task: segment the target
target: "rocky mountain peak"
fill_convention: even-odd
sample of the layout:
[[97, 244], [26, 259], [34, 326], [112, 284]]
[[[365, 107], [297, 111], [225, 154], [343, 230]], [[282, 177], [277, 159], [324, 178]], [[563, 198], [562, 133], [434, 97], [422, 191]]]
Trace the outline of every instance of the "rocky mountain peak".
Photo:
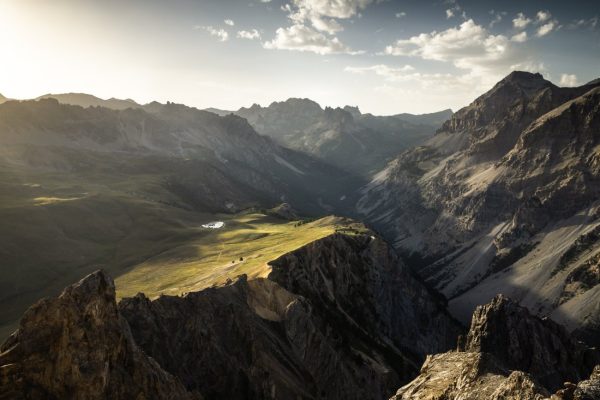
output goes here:
[[500, 83], [507, 82], [511, 82], [523, 84], [530, 84], [535, 82], [540, 83], [548, 82], [544, 78], [540, 73], [535, 73], [524, 71], [513, 71], [507, 75]]
[[322, 112], [321, 106], [316, 102], [310, 99], [306, 98], [290, 98], [286, 100], [281, 102], [274, 102], [270, 104], [268, 108], [273, 109], [277, 109], [283, 111], [287, 110], [294, 113], [303, 112], [318, 113]]
[[458, 351], [428, 356], [418, 377], [408, 384], [400, 388], [393, 400], [431, 399], [489, 399], [540, 400], [544, 399], [581, 400], [598, 399], [600, 392], [599, 361], [598, 352], [594, 349], [585, 347], [571, 338], [563, 327], [547, 319], [541, 319], [531, 315], [527, 310], [505, 296], [497, 295], [490, 303], [477, 308], [473, 315], [473, 321], [465, 343], [459, 345]]
[[361, 116], [362, 114], [358, 106], [348, 106], [348, 105], [343, 107], [343, 110], [346, 111], [351, 114], [354, 118]]
[[463, 346], [459, 346], [460, 351], [491, 354], [507, 368], [527, 372], [549, 389], [556, 390], [564, 381], [576, 382], [586, 378], [600, 361], [600, 354], [586, 347], [572, 338], [564, 327], [549, 319], [543, 319], [530, 314], [528, 310], [503, 295], [497, 295], [490, 303], [477, 307], [473, 315], [470, 329]]
[[138, 349], [133, 340], [127, 323], [119, 314], [115, 300], [115, 287], [113, 281], [102, 271], [97, 271], [65, 289], [59, 297], [41, 300], [29, 309], [22, 318], [19, 329], [0, 347], [0, 363], [3, 367], [0, 382], [0, 393], [9, 396], [1, 398], [25, 398], [30, 399], [53, 398], [118, 399], [135, 398], [196, 399], [200, 397], [188, 393], [181, 383]]

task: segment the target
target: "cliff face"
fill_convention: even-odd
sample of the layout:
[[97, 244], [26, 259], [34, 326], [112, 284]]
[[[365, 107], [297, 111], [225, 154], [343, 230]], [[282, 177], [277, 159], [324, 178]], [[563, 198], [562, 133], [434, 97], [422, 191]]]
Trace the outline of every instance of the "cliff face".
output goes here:
[[40, 301], [25, 314], [19, 330], [3, 345], [0, 358], [1, 392], [11, 394], [6, 398], [151, 399], [223, 398], [234, 399], [386, 399], [403, 383], [415, 376], [426, 352], [447, 350], [453, 346], [460, 329], [436, 299], [412, 277], [390, 248], [375, 236], [335, 234], [299, 249], [273, 262], [273, 270], [268, 279], [247, 280], [245, 275], [226, 285], [188, 294], [183, 297], [164, 296], [152, 301], [141, 294], [115, 303], [113, 282], [103, 273], [97, 272], [65, 290], [59, 298]]
[[457, 351], [429, 356], [416, 379], [398, 390], [394, 400], [407, 399], [499, 399], [532, 400], [551, 398], [555, 400], [564, 399], [600, 399], [600, 383], [598, 376], [600, 357], [598, 350], [586, 347], [572, 338], [563, 327], [551, 321], [533, 316], [524, 308], [499, 294], [491, 303], [478, 307], [473, 315], [471, 327], [464, 341], [460, 342]]
[[273, 267], [269, 279], [323, 307], [328, 313], [345, 315], [350, 323], [371, 336], [388, 338], [397, 347], [415, 353], [418, 357], [453, 347], [459, 332], [457, 324], [449, 317], [441, 300], [436, 298], [420, 283], [413, 276], [390, 247], [383, 241], [373, 236], [355, 236], [335, 235], [312, 243], [294, 252], [285, 255], [269, 264]]
[[243, 278], [228, 286], [191, 294], [184, 298], [164, 297], [151, 302], [142, 296], [122, 301], [119, 308], [129, 322], [137, 343], [167, 370], [180, 377], [188, 388], [198, 390], [208, 398], [244, 399], [249, 398], [299, 399], [322, 398], [385, 398], [393, 388], [415, 366], [405, 363], [400, 354], [394, 354], [396, 365], [390, 364], [384, 353], [375, 349], [344, 331], [345, 326], [325, 318], [316, 306], [267, 280], [247, 281]]
[[466, 323], [477, 305], [487, 303], [497, 293], [506, 293], [541, 315], [550, 315], [571, 330], [584, 326], [586, 339], [600, 326], [599, 319], [594, 315], [600, 301], [600, 289], [595, 282], [594, 271], [600, 244], [593, 232], [597, 232], [600, 185], [598, 154], [600, 119], [600, 88], [594, 83], [575, 88], [559, 88], [538, 74], [514, 72], [466, 107], [455, 113], [429, 141], [400, 155], [363, 188], [357, 207], [367, 220], [392, 240], [398, 251], [414, 257], [415, 270], [427, 283], [441, 291], [449, 300], [449, 308], [456, 317]]
[[491, 303], [477, 308], [474, 312], [471, 325], [463, 350], [469, 352], [487, 353], [492, 355], [509, 369], [525, 371], [536, 377], [536, 379], [550, 389], [558, 389], [554, 386], [566, 381], [575, 382], [585, 379], [600, 360], [599, 354], [572, 338], [564, 328], [551, 320], [532, 316], [527, 310], [499, 294]]
[[0, 347], [0, 399], [150, 399], [154, 398], [171, 399], [200, 399], [201, 395], [188, 392], [177, 378], [166, 372], [153, 360], [143, 353], [134, 342], [127, 323], [119, 313], [115, 300], [115, 288], [111, 279], [100, 271], [86, 277], [78, 283], [66, 288], [58, 298], [42, 300], [30, 308], [22, 318], [19, 329]]

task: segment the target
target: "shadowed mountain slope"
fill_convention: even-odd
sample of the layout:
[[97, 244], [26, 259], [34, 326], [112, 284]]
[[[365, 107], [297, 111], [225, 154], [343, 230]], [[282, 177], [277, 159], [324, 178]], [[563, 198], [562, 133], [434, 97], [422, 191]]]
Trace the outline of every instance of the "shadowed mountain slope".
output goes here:
[[582, 272], [591, 268], [598, 245], [595, 234], [598, 222], [596, 216], [600, 171], [597, 164], [600, 126], [600, 89], [594, 84], [573, 88], [557, 87], [537, 73], [513, 72], [470, 105], [454, 114], [428, 142], [401, 155], [364, 187], [357, 209], [405, 254], [412, 256], [419, 274], [449, 298], [451, 311], [463, 321], [468, 320], [475, 306], [489, 301], [497, 292], [507, 293], [537, 313], [551, 315], [570, 329], [598, 323], [595, 309], [600, 300], [595, 293], [595, 275]]

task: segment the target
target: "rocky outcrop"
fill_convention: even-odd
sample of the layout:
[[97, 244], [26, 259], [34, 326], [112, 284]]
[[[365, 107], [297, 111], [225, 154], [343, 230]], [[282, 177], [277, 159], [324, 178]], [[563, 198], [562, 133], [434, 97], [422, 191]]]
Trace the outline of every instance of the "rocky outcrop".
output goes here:
[[476, 400], [501, 400], [505, 399], [520, 400], [542, 400], [549, 395], [548, 391], [534, 381], [531, 376], [520, 371], [511, 371], [500, 365], [492, 356], [480, 353], [458, 352], [451, 352], [427, 357], [419, 376], [413, 381], [404, 387], [400, 388], [392, 400], [448, 400], [453, 399]]
[[586, 347], [572, 338], [563, 327], [551, 321], [533, 316], [524, 308], [499, 294], [491, 303], [478, 307], [473, 316], [471, 327], [464, 341], [460, 341], [457, 351], [428, 356], [417, 378], [398, 390], [394, 400], [506, 399], [521, 400], [564, 399], [600, 399], [599, 373], [600, 353], [595, 349]]
[[443, 351], [453, 347], [461, 328], [447, 314], [442, 298], [437, 298], [418, 282], [387, 243], [375, 236], [365, 235], [349, 235], [336, 234], [310, 244], [271, 262], [272, 269], [269, 279], [323, 307], [330, 314], [344, 315], [354, 325], [373, 337], [386, 338], [399, 348], [416, 355], [419, 361], [426, 354]]
[[26, 313], [19, 329], [2, 347], [0, 359], [1, 398], [44, 399], [48, 398], [109, 399], [240, 399], [386, 399], [403, 383], [415, 376], [426, 351], [444, 351], [452, 347], [461, 328], [446, 314], [443, 303], [414, 279], [392, 250], [377, 236], [364, 234], [344, 235], [338, 233], [312, 243], [274, 261], [269, 279], [261, 278], [250, 280], [243, 276], [226, 284], [182, 296], [162, 296], [152, 301], [142, 294], [115, 303], [114, 283], [100, 270], [68, 288], [56, 299], [43, 300]]
[[564, 394], [562, 396], [563, 399], [568, 399], [571, 389], [572, 387], [572, 400], [595, 400], [600, 399], [600, 366], [596, 366], [589, 379], [579, 382], [575, 387], [571, 386], [566, 390], [563, 391]]
[[152, 302], [142, 295], [121, 301], [120, 309], [130, 325], [137, 343], [169, 372], [181, 378], [188, 388], [197, 389], [208, 398], [293, 398], [370, 399], [387, 398], [395, 389], [394, 385], [413, 377], [426, 352], [452, 348], [461, 329], [446, 313], [443, 304], [414, 279], [389, 247], [376, 236], [334, 234], [289, 253], [270, 263], [272, 270], [268, 278], [248, 281], [244, 277], [227, 286], [189, 294], [184, 298], [164, 296]]
[[164, 371], [154, 360], [143, 353], [134, 342], [127, 323], [119, 313], [116, 305], [114, 283], [102, 271], [98, 271], [65, 289], [59, 297], [41, 300], [29, 309], [22, 318], [19, 329], [0, 347], [0, 399], [157, 399], [201, 399], [201, 395], [188, 392], [178, 378]]
[[549, 319], [542, 319], [531, 315], [527, 309], [499, 294], [489, 304], [478, 307], [474, 312], [470, 329], [462, 351], [491, 354], [504, 365], [510, 369], [524, 371], [532, 375], [546, 387], [552, 390], [558, 389], [563, 382], [577, 382], [588, 376], [595, 365], [600, 364], [600, 353], [585, 346], [571, 337], [565, 328]]
[[142, 295], [121, 301], [120, 309], [130, 325], [137, 343], [167, 370], [180, 378], [188, 388], [197, 390], [209, 399], [225, 398], [232, 399], [291, 399], [331, 398], [336, 399], [386, 398], [393, 389], [393, 385], [408, 377], [415, 367], [399, 353], [383, 346], [378, 349], [353, 332], [354, 328], [337, 319], [328, 319], [321, 311], [319, 306], [292, 294], [271, 281], [265, 280], [248, 281], [243, 277], [227, 286], [189, 294], [185, 298], [164, 296], [152, 302]]

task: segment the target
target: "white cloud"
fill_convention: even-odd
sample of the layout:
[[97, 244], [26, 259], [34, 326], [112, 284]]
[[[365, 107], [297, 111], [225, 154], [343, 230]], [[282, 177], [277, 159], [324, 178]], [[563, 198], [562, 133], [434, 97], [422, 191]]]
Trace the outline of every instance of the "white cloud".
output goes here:
[[539, 27], [536, 33], [536, 36], [541, 37], [546, 35], [554, 30], [556, 26], [556, 22], [555, 21], [551, 21]]
[[212, 36], [213, 36], [217, 37], [219, 41], [224, 42], [228, 40], [229, 36], [229, 34], [223, 29], [218, 29], [211, 26], [197, 26], [193, 28], [196, 29], [202, 29], [206, 31]]
[[422, 73], [407, 65], [400, 67], [393, 67], [382, 64], [365, 67], [345, 67], [344, 72], [364, 75], [371, 74], [383, 78], [383, 85], [374, 86], [374, 91], [385, 98], [396, 101], [408, 98], [416, 104], [426, 104], [430, 107], [448, 107], [449, 105], [461, 107], [469, 103], [482, 92], [489, 89], [495, 82], [484, 82], [478, 77], [469, 74], [455, 75], [448, 73]]
[[560, 85], [563, 86], [569, 87], [573, 87], [578, 85], [578, 79], [576, 75], [572, 74], [562, 74], [560, 80]]
[[511, 41], [521, 43], [526, 41], [527, 39], [527, 32], [523, 31], [522, 33], [516, 34], [511, 37]]
[[309, 13], [327, 17], [343, 19], [348, 19], [355, 15], [361, 10], [365, 9], [374, 0], [293, 0], [294, 5], [300, 10], [304, 10]]
[[330, 37], [311, 28], [301, 24], [295, 24], [287, 28], [278, 28], [276, 32], [276, 37], [272, 40], [264, 43], [263, 46], [268, 49], [294, 50], [308, 52], [312, 52], [323, 55], [328, 54], [360, 54], [361, 52], [354, 51], [339, 41], [338, 37]]
[[424, 59], [451, 62], [458, 68], [475, 70], [480, 69], [495, 68], [500, 64], [513, 63], [515, 59], [509, 39], [503, 35], [494, 35], [470, 19], [462, 23], [459, 27], [451, 28], [441, 32], [422, 33], [405, 40], [399, 40], [393, 45], [386, 47], [385, 53], [391, 55], [417, 56]]
[[[448, 9], [447, 8], [445, 12], [446, 14], [446, 19], [450, 19], [456, 15], [461, 11], [461, 7], [460, 6], [457, 2], [456, 0], [449, 0], [445, 1], [445, 3], [446, 4], [452, 5], [452, 7]], [[466, 19], [466, 14], [463, 10], [462, 15], [462, 17]]]
[[249, 31], [243, 30], [237, 32], [237, 38], [252, 40], [261, 38], [261, 36], [258, 30], [256, 29], [252, 29]]
[[311, 22], [314, 28], [320, 31], [326, 32], [330, 34], [335, 34], [335, 33], [343, 30], [343, 28], [336, 20], [332, 19], [322, 18], [319, 16], [314, 16], [311, 18]]
[[360, 11], [375, 1], [382, 0], [292, 0], [292, 2], [281, 7], [283, 11], [288, 12], [288, 17], [292, 22], [292, 26], [285, 28], [281, 27], [277, 29], [275, 38], [263, 44], [265, 48], [304, 51], [308, 51], [320, 54], [337, 54], [341, 53], [352, 54], [363, 53], [354, 51], [339, 41], [335, 34], [344, 29], [338, 20], [348, 19], [354, 16], [361, 17]]
[[407, 15], [406, 12], [399, 12], [395, 14], [395, 17], [400, 19], [401, 18], [405, 17]]
[[531, 23], [531, 19], [526, 17], [523, 13], [518, 13], [516, 19], [515, 17], [512, 21], [515, 28], [522, 29], [526, 27]]
[[344, 29], [336, 19], [347, 19], [356, 16], [361, 17], [359, 11], [365, 8], [375, 0], [293, 0], [291, 4], [287, 4], [281, 8], [288, 13], [288, 17], [292, 20], [294, 24], [304, 24], [308, 22], [316, 29], [323, 32], [326, 32], [331, 35]]
[[[462, 82], [465, 86], [465, 91], [477, 92], [486, 90], [513, 70], [522, 70], [538, 72], [544, 69], [543, 65], [535, 62], [529, 54], [522, 50], [520, 43], [527, 35], [514, 35], [511, 41], [507, 36], [493, 34], [470, 19], [458, 26], [440, 32], [422, 33], [404, 40], [398, 40], [392, 45], [386, 47], [384, 54], [414, 57], [418, 57], [425, 60], [433, 60], [451, 63], [464, 72], [457, 74], [450, 74], [453, 78], [443, 74], [444, 79], [443, 84], [449, 87], [457, 82]], [[415, 75], [411, 76], [415, 79], [425, 79], [425, 74]], [[441, 75], [429, 74], [432, 79], [442, 80]], [[378, 74], [383, 76], [381, 67]], [[405, 73], [401, 79], [407, 79]]]
[[234, 26], [235, 24], [233, 20], [229, 19], [225, 19], [224, 22], [226, 25], [230, 26]]
[[550, 12], [541, 10], [537, 12], [536, 17], [536, 22], [539, 23], [545, 22], [551, 18], [551, 16]]

